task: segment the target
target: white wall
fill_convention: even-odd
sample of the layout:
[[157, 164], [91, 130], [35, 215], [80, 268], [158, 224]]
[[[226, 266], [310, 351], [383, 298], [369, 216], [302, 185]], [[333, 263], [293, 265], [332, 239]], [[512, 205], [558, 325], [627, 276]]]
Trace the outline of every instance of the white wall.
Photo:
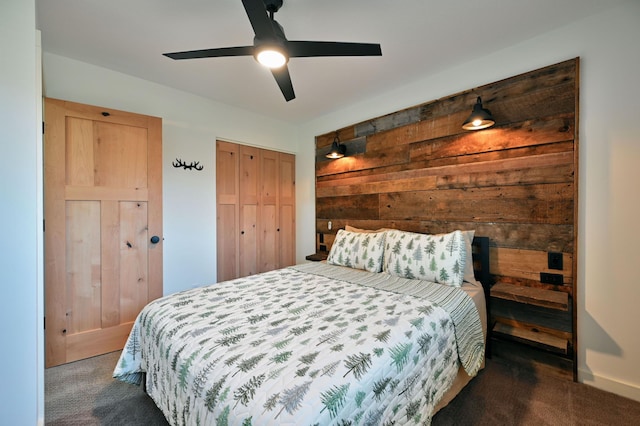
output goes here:
[[581, 57], [580, 112], [580, 145], [577, 303], [578, 307], [578, 358], [579, 380], [640, 401], [640, 341], [638, 329], [640, 314], [637, 304], [640, 299], [640, 285], [638, 277], [640, 226], [637, 216], [640, 209], [640, 192], [637, 186], [640, 181], [640, 133], [637, 128], [640, 111], [640, 47], [640, 2], [634, 0], [614, 9], [546, 34], [399, 89], [344, 108], [308, 123], [300, 129], [298, 192], [299, 213], [298, 232], [300, 242], [299, 253], [313, 253], [315, 224], [312, 201], [314, 180], [305, 171], [313, 169], [314, 136], [348, 125], [575, 57]]
[[[207, 100], [200, 97], [116, 72], [52, 54], [43, 54], [45, 96], [161, 117], [163, 121], [163, 158], [164, 294], [216, 282], [215, 142], [217, 138], [296, 154], [297, 147], [295, 129], [292, 125]], [[178, 169], [170, 164], [178, 158], [188, 162], [197, 161], [205, 167], [202, 171]]]
[[0, 353], [0, 364], [3, 368], [0, 390], [0, 423], [15, 425], [33, 425], [43, 421], [42, 348], [43, 337], [42, 324], [42, 279], [38, 262], [41, 261], [42, 228], [41, 215], [41, 187], [38, 182], [38, 156], [41, 155], [38, 106], [40, 86], [37, 79], [38, 38], [35, 29], [35, 1], [3, 0], [0, 10], [0, 111], [0, 157], [3, 161], [0, 170], [0, 236], [0, 264], [2, 291], [3, 296], [0, 300], [0, 323], [2, 327], [2, 349]]

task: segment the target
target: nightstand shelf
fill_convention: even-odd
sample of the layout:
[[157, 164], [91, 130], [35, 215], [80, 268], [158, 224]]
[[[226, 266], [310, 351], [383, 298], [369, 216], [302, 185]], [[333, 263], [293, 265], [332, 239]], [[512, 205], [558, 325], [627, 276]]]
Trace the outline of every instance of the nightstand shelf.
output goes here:
[[498, 322], [494, 325], [493, 332], [496, 337], [500, 336], [533, 346], [537, 348], [564, 355], [568, 355], [568, 344], [567, 340], [549, 333], [544, 332], [539, 330], [513, 326]]
[[568, 294], [563, 292], [536, 288], [498, 282], [491, 289], [491, 297], [544, 307], [568, 311], [570, 306]]
[[[501, 282], [497, 282], [490, 290], [491, 321], [492, 327], [492, 340], [497, 343], [499, 348], [501, 342], [509, 343], [520, 346], [521, 351], [537, 352], [549, 359], [555, 356], [561, 359], [559, 363], [554, 362], [555, 366], [564, 365], [563, 369], [568, 376], [572, 367], [570, 360], [573, 359], [572, 303], [570, 295], [565, 291]], [[511, 357], [511, 349], [502, 354], [496, 353], [497, 356]], [[523, 359], [531, 359], [527, 356]]]
[[328, 256], [328, 252], [316, 252], [318, 253], [311, 254], [306, 256], [305, 259], [311, 261], [322, 261], [326, 260]]

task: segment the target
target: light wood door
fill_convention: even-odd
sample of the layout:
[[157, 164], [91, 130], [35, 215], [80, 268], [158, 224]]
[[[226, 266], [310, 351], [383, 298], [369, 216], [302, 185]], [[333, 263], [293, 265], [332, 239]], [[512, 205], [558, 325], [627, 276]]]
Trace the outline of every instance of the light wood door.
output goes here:
[[216, 159], [217, 229], [217, 278], [218, 282], [229, 280], [238, 277], [239, 271], [239, 243], [238, 238], [239, 232], [239, 145], [222, 141], [216, 141]]
[[294, 155], [221, 141], [217, 141], [216, 157], [217, 213], [217, 248], [218, 282], [276, 269], [295, 264], [295, 159]]
[[240, 145], [239, 209], [240, 228], [239, 247], [239, 273], [241, 277], [252, 275], [258, 273], [258, 258], [259, 254], [258, 237], [258, 231], [260, 224], [259, 185], [260, 150], [257, 148]]
[[279, 252], [280, 246], [279, 235], [279, 185], [278, 152], [265, 150], [261, 151], [261, 158], [260, 183], [261, 187], [260, 196], [260, 206], [261, 210], [260, 214], [261, 224], [259, 245], [260, 243], [260, 257], [259, 272], [264, 272], [273, 270], [279, 268]]
[[48, 367], [122, 349], [134, 320], [144, 305], [162, 294], [162, 119], [53, 99], [46, 99], [44, 148], [45, 162], [45, 360]]
[[279, 187], [278, 208], [278, 237], [279, 241], [278, 260], [278, 267], [281, 268], [296, 264], [295, 233], [296, 226], [295, 213], [295, 156], [291, 154], [279, 153], [278, 156], [279, 161], [278, 166], [279, 177], [278, 182]]

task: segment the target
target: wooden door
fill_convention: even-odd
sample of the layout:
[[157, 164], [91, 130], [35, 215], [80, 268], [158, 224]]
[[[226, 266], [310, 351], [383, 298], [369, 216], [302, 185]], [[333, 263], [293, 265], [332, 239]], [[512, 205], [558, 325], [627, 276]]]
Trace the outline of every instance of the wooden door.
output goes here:
[[121, 349], [141, 308], [162, 293], [162, 122], [157, 118], [52, 99], [45, 99], [44, 173], [45, 207], [45, 364], [49, 367]]
[[295, 217], [295, 155], [291, 154], [279, 153], [279, 160], [278, 167], [279, 177], [278, 181], [279, 187], [278, 217], [279, 259], [278, 267], [281, 268], [296, 264], [295, 235], [296, 224]]
[[237, 278], [239, 273], [239, 214], [239, 145], [217, 140], [216, 159], [217, 229], [217, 278], [218, 282]]
[[239, 207], [240, 230], [239, 245], [239, 276], [242, 277], [252, 275], [258, 273], [258, 230], [260, 218], [259, 199], [259, 187], [258, 183], [259, 175], [259, 158], [260, 154], [258, 148], [246, 146], [240, 146]]
[[278, 207], [279, 197], [279, 156], [277, 152], [266, 150], [261, 150], [260, 185], [260, 216], [261, 222], [259, 243], [260, 247], [259, 257], [260, 256], [259, 272], [264, 272], [278, 269], [279, 265], [279, 211]]
[[295, 155], [278, 152], [221, 141], [217, 141], [216, 155], [217, 219], [217, 248], [218, 282], [268, 271], [295, 264]]

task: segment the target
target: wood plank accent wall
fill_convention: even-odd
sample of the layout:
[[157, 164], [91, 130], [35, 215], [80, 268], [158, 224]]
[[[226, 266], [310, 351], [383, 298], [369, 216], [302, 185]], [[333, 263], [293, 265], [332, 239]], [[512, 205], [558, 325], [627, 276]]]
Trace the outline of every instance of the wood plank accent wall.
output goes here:
[[[478, 236], [489, 236], [491, 243], [491, 273], [501, 282], [562, 291], [575, 298], [577, 208], [579, 57], [560, 63], [342, 128], [316, 137], [316, 251], [329, 251], [337, 230], [347, 225], [371, 229], [386, 227], [426, 233], [441, 233], [459, 229], [475, 229]], [[465, 131], [460, 127], [470, 113], [477, 96], [481, 96], [485, 108], [490, 109], [497, 123], [493, 128], [477, 131]], [[347, 156], [337, 160], [326, 159], [325, 155], [336, 135], [347, 147]], [[563, 253], [562, 271], [547, 269], [547, 252]], [[540, 272], [561, 273], [565, 284], [559, 286], [541, 283]], [[575, 348], [575, 325], [570, 343]]]

